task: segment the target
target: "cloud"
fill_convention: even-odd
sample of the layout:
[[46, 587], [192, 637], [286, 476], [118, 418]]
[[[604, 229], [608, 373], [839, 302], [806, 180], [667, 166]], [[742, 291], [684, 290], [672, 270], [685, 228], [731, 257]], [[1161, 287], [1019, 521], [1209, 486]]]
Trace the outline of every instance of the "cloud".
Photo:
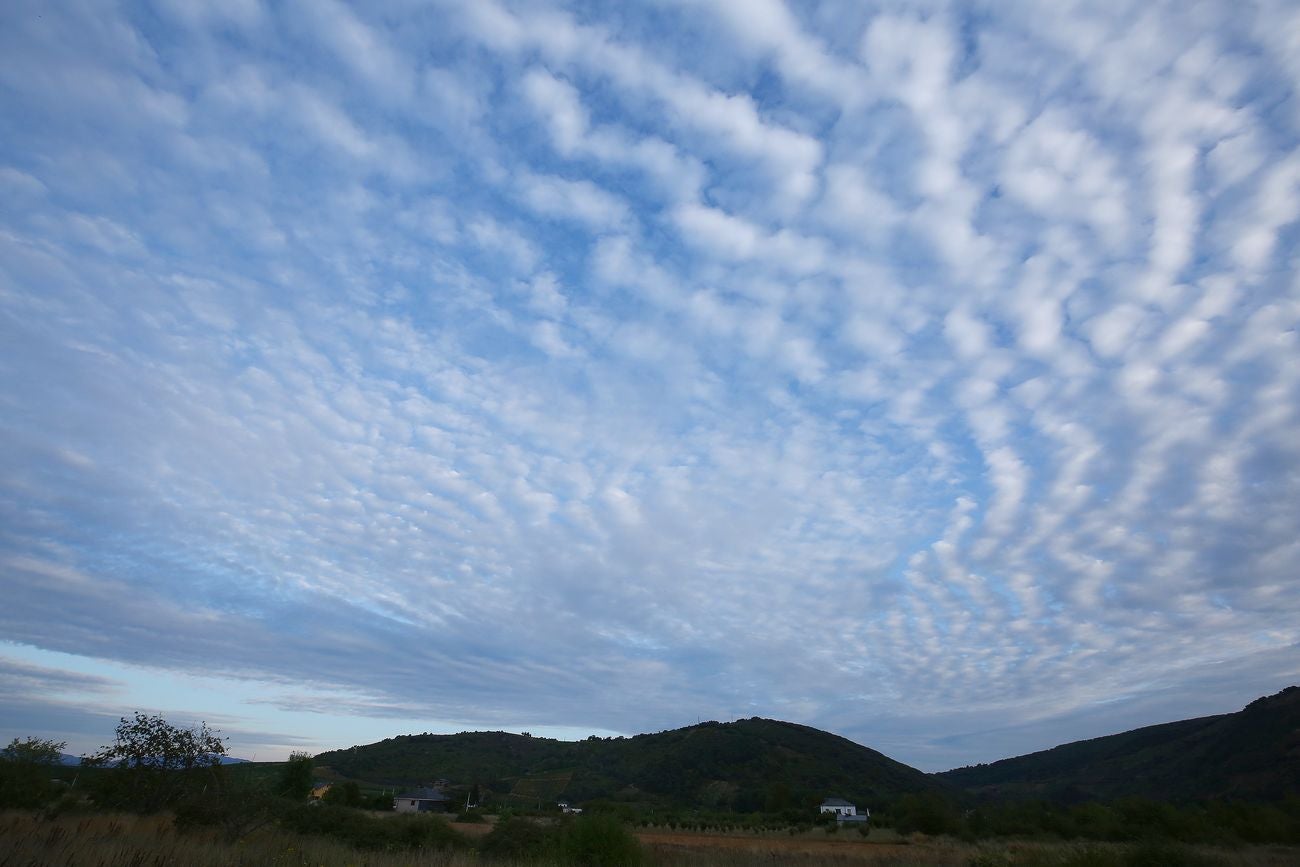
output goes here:
[[142, 695], [139, 677], [218, 680], [228, 726], [260, 751], [284, 751], [319, 725], [321, 746], [410, 730], [514, 727], [637, 732], [710, 717], [778, 715], [832, 728], [929, 768], [997, 758], [1022, 735], [1045, 747], [1051, 725], [1080, 737], [1210, 709], [1193, 696], [1205, 671], [1230, 671], [1262, 693], [1292, 678], [1297, 615], [1298, 310], [1290, 280], [1297, 218], [1296, 140], [1287, 110], [1298, 79], [1285, 16], [1216, 2], [1197, 7], [1016, 3], [1002, 8], [880, 11], [832, 5], [689, 3], [614, 11], [489, 2], [445, 5], [432, 17], [332, 3], [315, 16], [260, 3], [164, 8], [156, 18], [118, 7], [0, 11], [0, 112], [24, 120], [1, 146], [0, 331], [0, 630], [26, 654], [4, 670], [4, 714], [84, 737]]
[[628, 209], [617, 197], [586, 180], [573, 181], [553, 176], [524, 175], [518, 179], [519, 194], [525, 204], [542, 215], [576, 220], [596, 230], [617, 230], [629, 217]]

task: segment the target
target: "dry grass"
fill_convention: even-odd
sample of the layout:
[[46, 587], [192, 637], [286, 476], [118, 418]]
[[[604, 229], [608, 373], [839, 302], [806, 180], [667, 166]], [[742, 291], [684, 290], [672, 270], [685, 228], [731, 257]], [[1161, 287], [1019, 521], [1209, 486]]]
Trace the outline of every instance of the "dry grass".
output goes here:
[[472, 853], [365, 853], [326, 839], [310, 838], [271, 829], [257, 832], [234, 844], [214, 832], [177, 832], [168, 816], [88, 815], [43, 819], [31, 813], [0, 813], [0, 867], [200, 867], [365, 867], [471, 867], [479, 862]]
[[[233, 844], [214, 832], [177, 832], [167, 816], [79, 815], [45, 818], [32, 813], [0, 812], [0, 867], [276, 867], [480, 867], [505, 864], [483, 860], [474, 852], [362, 852], [336, 842], [267, 828]], [[805, 867], [872, 865], [1008, 865], [1076, 865], [1117, 861], [1128, 848], [1118, 844], [1088, 844], [1017, 841], [980, 844], [917, 837], [907, 841], [814, 834], [795, 836], [728, 834], [647, 829], [637, 832], [646, 850], [648, 867], [742, 867], [757, 864]], [[1300, 852], [1296, 848], [1256, 846], [1233, 849], [1197, 849], [1199, 856], [1230, 867], [1289, 867], [1300, 863]], [[482, 833], [491, 825], [466, 825], [457, 829]], [[1090, 861], [1088, 855], [1110, 857]]]

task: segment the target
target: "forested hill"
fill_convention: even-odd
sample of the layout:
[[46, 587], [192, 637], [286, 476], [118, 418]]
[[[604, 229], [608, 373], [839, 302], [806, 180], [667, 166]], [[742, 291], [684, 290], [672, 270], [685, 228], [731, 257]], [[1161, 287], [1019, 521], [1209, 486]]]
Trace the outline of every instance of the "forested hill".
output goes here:
[[1112, 799], [1129, 796], [1186, 802], [1210, 799], [1275, 800], [1300, 791], [1300, 687], [1292, 686], [1277, 694], [1254, 701], [1239, 712], [1156, 725], [1106, 737], [1066, 744], [1052, 749], [984, 765], [956, 769], [937, 776], [976, 795], [991, 798], [1037, 798], [1065, 802]]
[[573, 800], [620, 797], [661, 799], [673, 802], [751, 810], [793, 805], [807, 799], [834, 796], [856, 799], [864, 805], [890, 800], [902, 794], [948, 788], [935, 778], [846, 739], [810, 727], [757, 718], [727, 723], [710, 722], [680, 729], [631, 737], [570, 742], [498, 732], [400, 736], [374, 744], [319, 754], [316, 762], [348, 777], [400, 785], [444, 778], [464, 786], [475, 783], [505, 792], [520, 778], [573, 771], [562, 795]]

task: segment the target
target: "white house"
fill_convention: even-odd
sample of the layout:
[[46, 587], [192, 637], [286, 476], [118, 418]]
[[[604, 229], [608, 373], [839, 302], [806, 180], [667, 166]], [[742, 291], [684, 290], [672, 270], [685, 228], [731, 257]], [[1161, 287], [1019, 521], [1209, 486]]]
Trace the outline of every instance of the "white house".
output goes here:
[[576, 807], [565, 801], [560, 801], [557, 805], [564, 814], [581, 814], [584, 810], [580, 807]]
[[845, 800], [838, 798], [827, 798], [821, 804], [819, 809], [821, 814], [833, 813], [839, 816], [852, 816], [857, 815], [858, 811], [855, 805]]
[[834, 814], [838, 824], [851, 823], [865, 823], [869, 821], [870, 813], [869, 809], [864, 808], [860, 810], [853, 804], [845, 800], [837, 798], [826, 798], [819, 807], [821, 814]]

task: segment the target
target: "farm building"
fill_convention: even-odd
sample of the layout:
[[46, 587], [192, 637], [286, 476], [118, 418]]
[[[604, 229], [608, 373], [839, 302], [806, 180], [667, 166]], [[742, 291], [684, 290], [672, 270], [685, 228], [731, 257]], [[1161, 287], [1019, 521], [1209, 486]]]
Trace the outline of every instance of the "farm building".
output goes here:
[[449, 799], [441, 789], [425, 787], [400, 794], [394, 798], [393, 804], [395, 812], [445, 812]]

